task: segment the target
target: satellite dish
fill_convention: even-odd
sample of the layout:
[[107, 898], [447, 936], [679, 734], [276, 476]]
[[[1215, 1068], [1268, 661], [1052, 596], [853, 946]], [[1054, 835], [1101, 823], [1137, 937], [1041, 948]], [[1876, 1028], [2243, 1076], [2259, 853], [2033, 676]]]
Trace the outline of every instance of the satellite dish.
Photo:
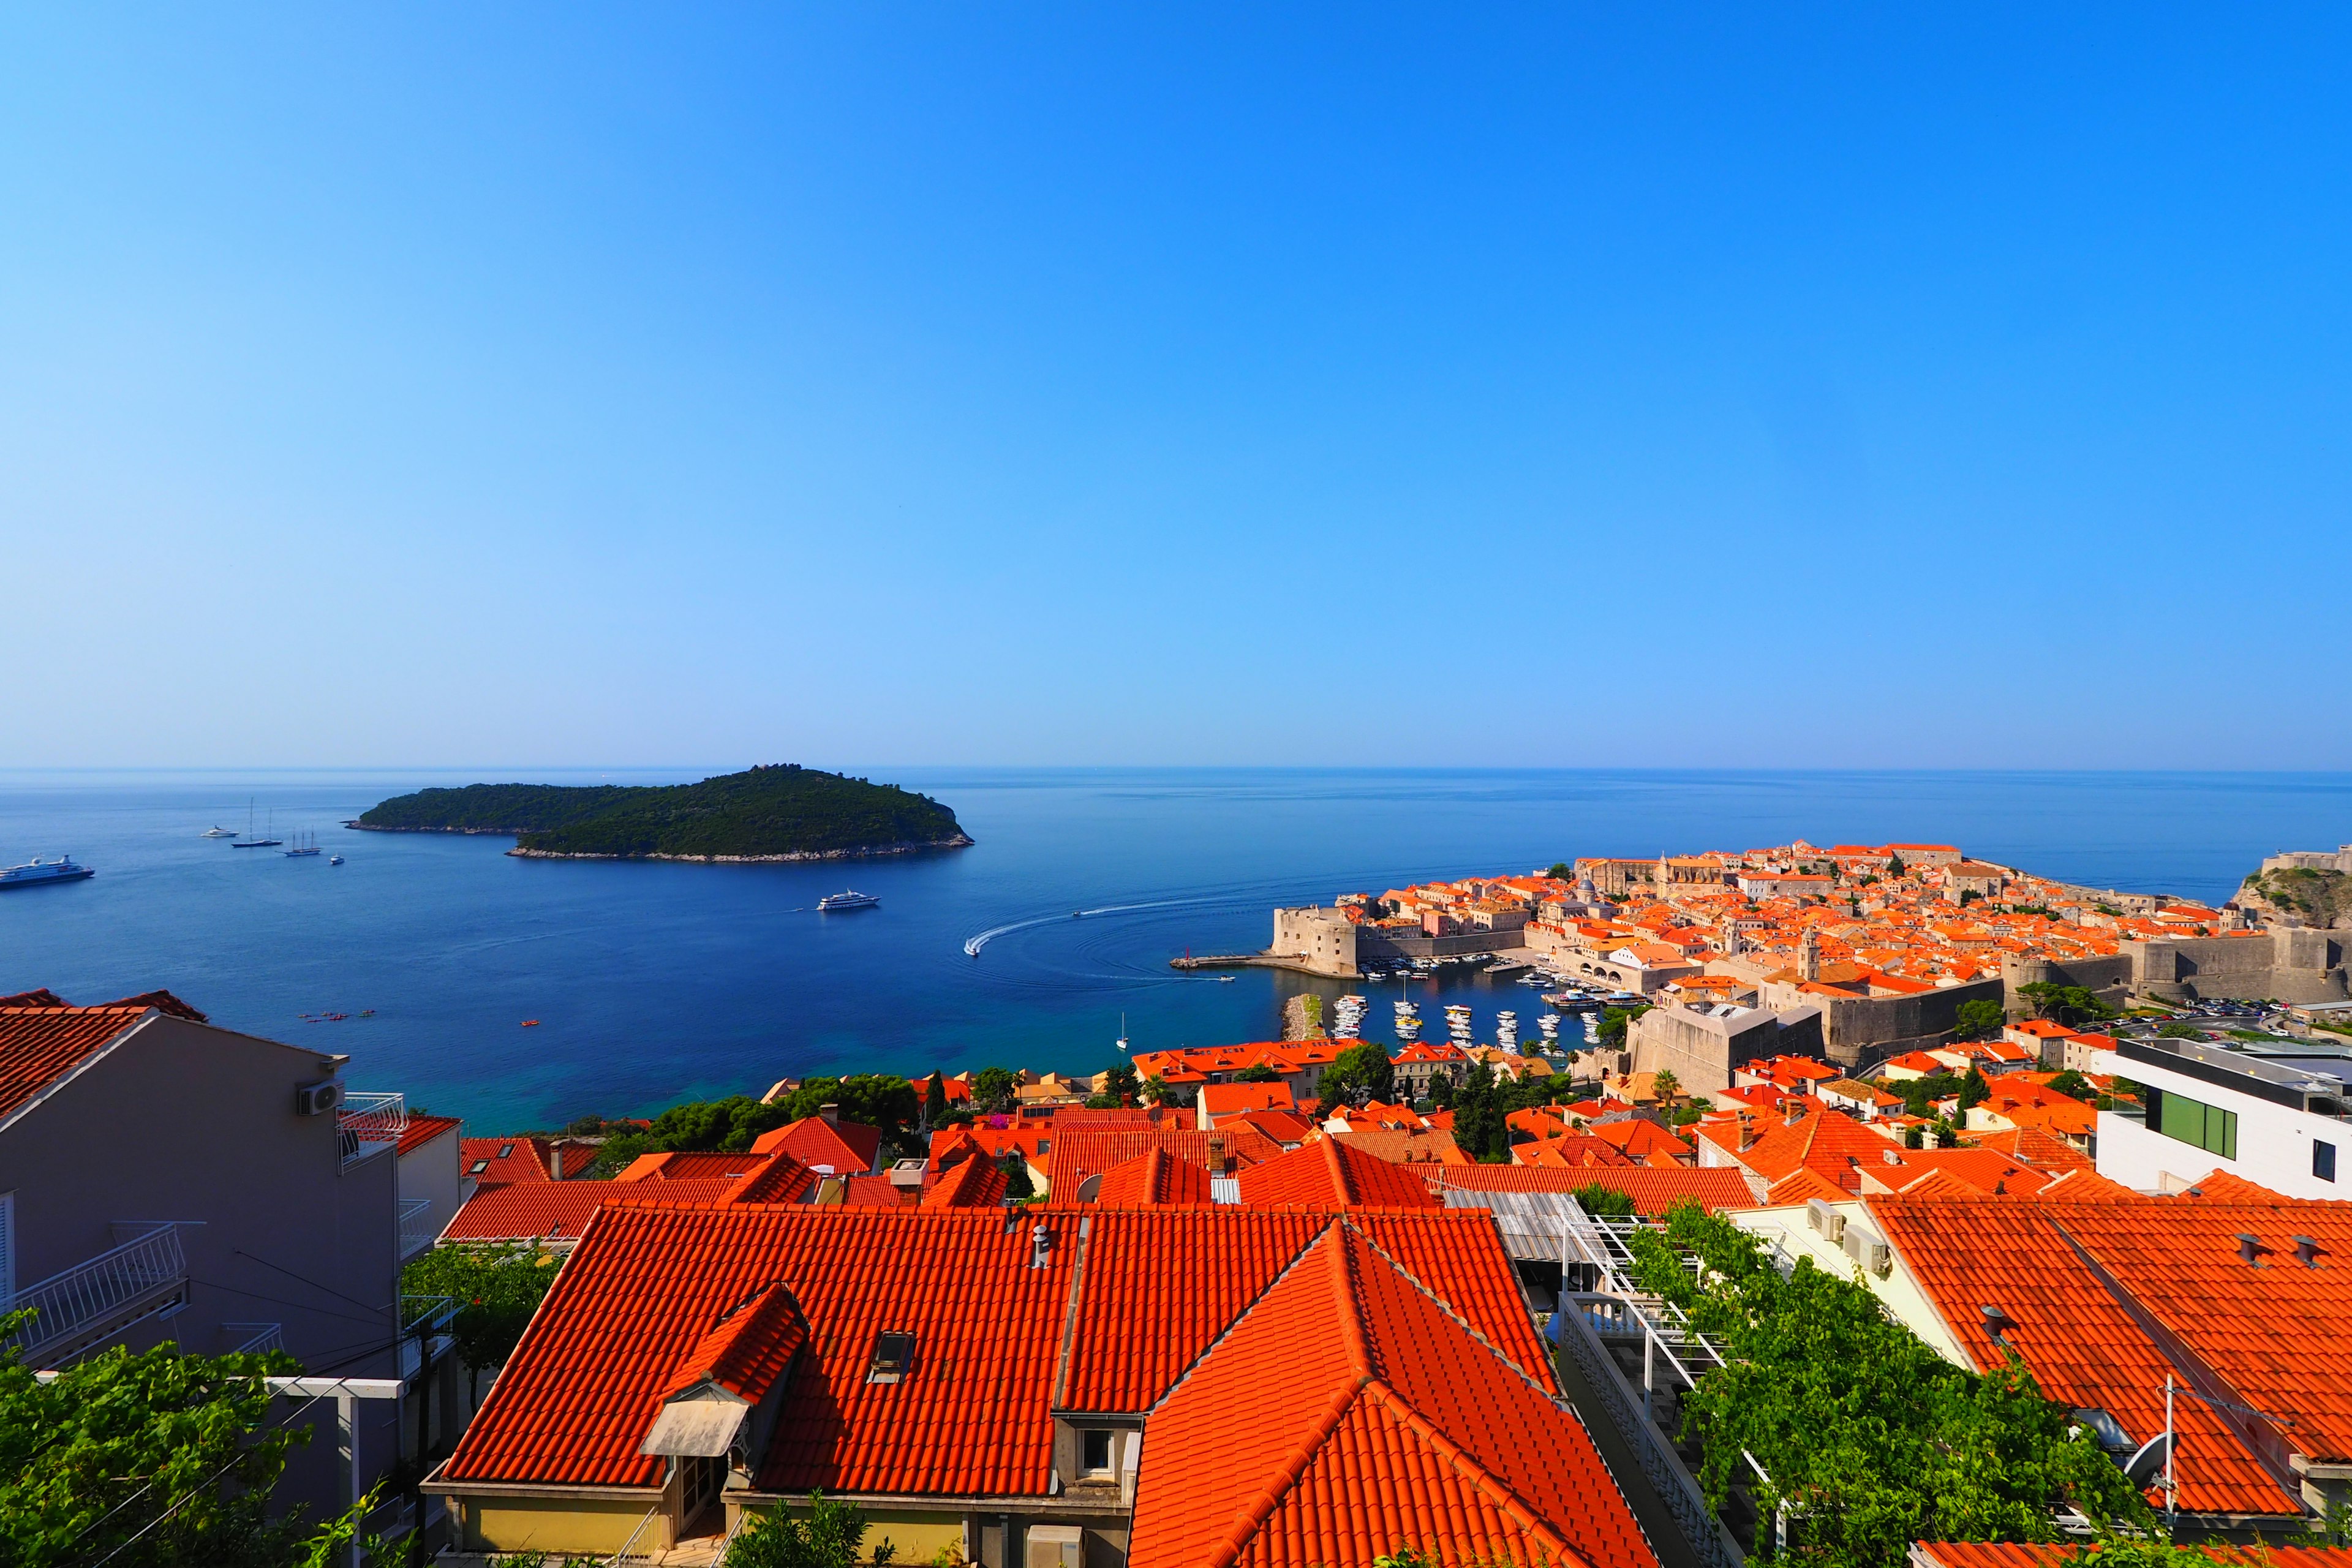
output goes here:
[[2173, 1434], [2159, 1434], [2139, 1447], [2124, 1464], [2125, 1475], [2134, 1485], [2144, 1489], [2153, 1484], [2167, 1467], [2173, 1443]]

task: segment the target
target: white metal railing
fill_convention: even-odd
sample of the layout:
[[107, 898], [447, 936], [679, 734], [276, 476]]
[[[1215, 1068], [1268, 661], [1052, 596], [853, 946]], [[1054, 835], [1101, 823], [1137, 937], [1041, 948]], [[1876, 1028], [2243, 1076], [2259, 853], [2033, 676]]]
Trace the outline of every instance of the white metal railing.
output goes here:
[[17, 1292], [10, 1305], [15, 1309], [31, 1309], [37, 1315], [6, 1342], [17, 1347], [26, 1362], [37, 1365], [43, 1358], [79, 1348], [74, 1342], [91, 1342], [185, 1297], [188, 1267], [176, 1228], [167, 1225]]
[[348, 1163], [376, 1152], [384, 1147], [396, 1145], [408, 1122], [404, 1093], [362, 1091], [346, 1093], [337, 1115], [342, 1162]]
[[280, 1322], [226, 1321], [219, 1325], [222, 1338], [227, 1344], [224, 1354], [264, 1353], [286, 1350]]
[[436, 1238], [438, 1230], [431, 1224], [430, 1214], [433, 1205], [430, 1198], [400, 1199], [398, 1215], [399, 1260], [404, 1262], [431, 1247]]
[[[619, 1564], [635, 1553], [638, 1543], [646, 1530], [662, 1511], [662, 1506], [656, 1503], [639, 1521], [623, 1545], [608, 1561], [610, 1564]], [[650, 1553], [640, 1554], [649, 1558]]]

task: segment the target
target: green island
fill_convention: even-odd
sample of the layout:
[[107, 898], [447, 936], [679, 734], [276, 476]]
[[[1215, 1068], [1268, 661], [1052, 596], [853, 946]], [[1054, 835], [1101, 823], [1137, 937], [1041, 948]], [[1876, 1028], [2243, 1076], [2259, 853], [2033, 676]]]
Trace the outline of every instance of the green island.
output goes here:
[[950, 807], [901, 788], [791, 764], [777, 763], [678, 786], [571, 786], [509, 784], [424, 790], [382, 802], [346, 826], [365, 830], [516, 835], [515, 855], [529, 858], [655, 858], [712, 861], [771, 861], [847, 858], [970, 846]]

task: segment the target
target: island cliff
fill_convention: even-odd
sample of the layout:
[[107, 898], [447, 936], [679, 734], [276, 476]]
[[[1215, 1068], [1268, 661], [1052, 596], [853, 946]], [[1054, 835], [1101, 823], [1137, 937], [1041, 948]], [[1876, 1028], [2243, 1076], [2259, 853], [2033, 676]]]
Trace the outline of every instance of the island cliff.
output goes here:
[[518, 844], [508, 853], [527, 858], [636, 858], [742, 862], [842, 858], [970, 846], [951, 809], [930, 798], [898, 787], [782, 763], [673, 786], [579, 786], [496, 784], [426, 790], [384, 801], [346, 826], [377, 831], [514, 834]]

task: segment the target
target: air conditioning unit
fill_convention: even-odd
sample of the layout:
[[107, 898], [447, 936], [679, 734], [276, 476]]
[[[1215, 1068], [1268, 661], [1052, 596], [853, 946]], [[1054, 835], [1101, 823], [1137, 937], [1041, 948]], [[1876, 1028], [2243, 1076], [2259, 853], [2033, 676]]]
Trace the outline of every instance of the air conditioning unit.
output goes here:
[[1083, 1568], [1084, 1530], [1076, 1525], [1030, 1525], [1024, 1531], [1024, 1568]]
[[1845, 1216], [1822, 1199], [1813, 1198], [1807, 1201], [1807, 1217], [1811, 1227], [1827, 1238], [1833, 1241], [1839, 1240], [1845, 1233]]
[[1851, 1226], [1843, 1231], [1842, 1241], [1843, 1251], [1871, 1272], [1883, 1275], [1891, 1270], [1891, 1249], [1887, 1242], [1859, 1226]]
[[341, 1102], [341, 1086], [338, 1080], [329, 1080], [298, 1086], [296, 1109], [298, 1115], [313, 1116], [333, 1111]]

